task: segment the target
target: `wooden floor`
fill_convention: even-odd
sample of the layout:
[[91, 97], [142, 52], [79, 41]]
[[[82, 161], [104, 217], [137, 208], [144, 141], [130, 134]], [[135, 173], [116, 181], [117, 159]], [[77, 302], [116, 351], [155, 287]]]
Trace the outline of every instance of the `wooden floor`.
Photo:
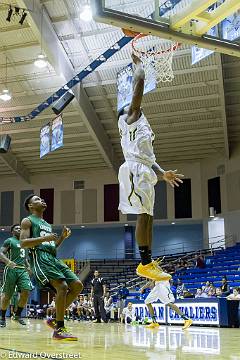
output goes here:
[[[142, 326], [135, 326], [118, 324], [114, 323], [110, 324], [94, 324], [86, 322], [77, 323], [71, 321], [67, 323], [69, 329], [80, 338], [78, 342], [62, 343], [51, 339], [52, 333], [41, 320], [29, 320], [26, 328], [8, 320], [7, 328], [0, 328], [0, 359], [21, 358], [56, 358], [56, 354], [61, 355], [65, 359], [74, 357], [67, 357], [67, 354], [75, 354], [75, 358], [89, 359], [130, 360], [140, 359], [159, 360], [182, 360], [187, 359], [192, 360], [196, 359], [200, 360], [205, 359], [211, 360], [218, 359], [240, 360], [240, 329], [222, 329], [214, 328], [192, 327], [187, 331], [183, 332], [180, 327], [174, 326], [169, 327], [161, 326], [159, 330], [149, 330]], [[14, 358], [12, 351], [14, 350], [18, 352]], [[77, 357], [80, 352], [81, 356]]]

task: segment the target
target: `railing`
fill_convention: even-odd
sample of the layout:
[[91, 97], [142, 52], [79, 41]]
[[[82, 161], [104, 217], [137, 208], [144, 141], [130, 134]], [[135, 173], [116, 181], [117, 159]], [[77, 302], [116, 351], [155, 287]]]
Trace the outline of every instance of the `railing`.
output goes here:
[[210, 239], [215, 241], [210, 241], [210, 246], [211, 252], [212, 254], [214, 250], [222, 248], [224, 249], [228, 247], [232, 246], [235, 244], [234, 239], [232, 235], [222, 235], [214, 237], [213, 237]]
[[[129, 250], [130, 251], [125, 251], [125, 249], [111, 249], [110, 251], [102, 250], [103, 251], [90, 250], [86, 250], [85, 254], [85, 258], [88, 259], [92, 260], [113, 259], [119, 260], [122, 259], [137, 259], [139, 258], [139, 254], [138, 250], [133, 249], [133, 251]], [[172, 244], [171, 244], [154, 248], [154, 253], [158, 254], [160, 256], [168, 255], [172, 255], [180, 253], [183, 253], [190, 250], [191, 251], [197, 251], [199, 250], [199, 246], [193, 243], [190, 248], [189, 244], [183, 243], [178, 243], [180, 242]]]
[[[172, 257], [173, 259], [170, 258], [170, 254], [168, 260], [173, 264], [175, 264], [179, 262], [179, 260], [183, 260], [194, 261], [195, 259], [196, 252], [201, 252], [202, 255], [213, 255], [213, 250], [212, 246], [206, 249], [194, 251], [189, 252], [184, 255], [182, 254], [173, 254]], [[113, 295], [117, 294], [118, 290], [122, 288], [123, 286], [128, 288], [129, 290], [137, 286], [141, 286], [142, 284], [146, 282], [146, 280], [142, 280], [140, 277], [136, 277], [128, 281], [123, 284], [120, 284], [114, 288], [111, 289], [112, 296]], [[214, 238], [216, 238], [216, 242], [212, 243], [211, 245], [215, 244], [214, 250], [221, 250], [222, 248], [222, 240], [224, 239], [225, 244], [229, 244], [227, 245], [230, 246], [234, 245], [233, 238], [231, 235], [229, 235], [225, 237], [218, 236]], [[160, 266], [164, 269], [169, 265], [167, 264], [163, 265]], [[219, 246], [216, 245], [219, 243]]]

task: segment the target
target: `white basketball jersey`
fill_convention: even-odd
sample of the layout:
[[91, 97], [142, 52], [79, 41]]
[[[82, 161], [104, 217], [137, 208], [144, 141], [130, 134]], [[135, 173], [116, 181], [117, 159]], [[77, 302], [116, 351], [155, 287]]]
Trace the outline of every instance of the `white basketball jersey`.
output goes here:
[[156, 160], [153, 150], [153, 144], [155, 136], [151, 128], [149, 123], [143, 113], [138, 120], [129, 126], [126, 121], [127, 117], [127, 114], [120, 116], [118, 123], [119, 131], [121, 139], [121, 144], [124, 157], [126, 161], [137, 161], [145, 163], [151, 167]]

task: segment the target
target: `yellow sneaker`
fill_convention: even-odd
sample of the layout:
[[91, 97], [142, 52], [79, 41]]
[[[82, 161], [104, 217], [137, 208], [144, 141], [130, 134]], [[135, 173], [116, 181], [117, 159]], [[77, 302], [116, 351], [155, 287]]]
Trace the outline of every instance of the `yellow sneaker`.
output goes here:
[[184, 321], [184, 325], [182, 329], [183, 330], [185, 330], [191, 326], [193, 322], [191, 319], [186, 320]]
[[151, 324], [146, 326], [147, 329], [158, 329], [160, 325], [157, 323], [152, 322]]
[[164, 281], [169, 280], [171, 279], [171, 275], [166, 273], [161, 270], [152, 262], [146, 265], [139, 264], [136, 270], [137, 275], [139, 276], [148, 278], [152, 280], [159, 281]]

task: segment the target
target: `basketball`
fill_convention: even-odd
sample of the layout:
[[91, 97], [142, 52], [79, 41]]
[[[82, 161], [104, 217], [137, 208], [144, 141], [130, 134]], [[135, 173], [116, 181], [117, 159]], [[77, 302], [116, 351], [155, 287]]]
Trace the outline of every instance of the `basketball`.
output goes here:
[[135, 32], [128, 29], [126, 29], [122, 28], [122, 30], [125, 36], [134, 38], [135, 37], [139, 34], [139, 32]]

